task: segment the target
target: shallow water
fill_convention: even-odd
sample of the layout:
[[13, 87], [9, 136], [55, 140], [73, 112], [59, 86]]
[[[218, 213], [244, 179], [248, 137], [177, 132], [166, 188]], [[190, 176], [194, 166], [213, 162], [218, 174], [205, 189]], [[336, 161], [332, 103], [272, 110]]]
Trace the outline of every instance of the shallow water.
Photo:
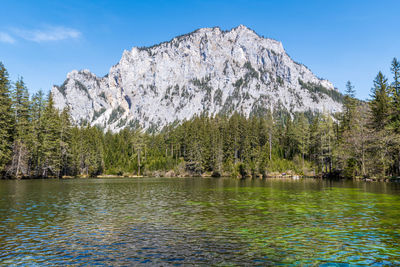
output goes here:
[[321, 265], [333, 263], [375, 266], [400, 265], [400, 184], [353, 182], [349, 181], [333, 182], [310, 179], [298, 180], [247, 180], [195, 178], [139, 178], [135, 179], [47, 180], [0, 181], [0, 265], [26, 264], [51, 265], [168, 265], [210, 264], [221, 265]]

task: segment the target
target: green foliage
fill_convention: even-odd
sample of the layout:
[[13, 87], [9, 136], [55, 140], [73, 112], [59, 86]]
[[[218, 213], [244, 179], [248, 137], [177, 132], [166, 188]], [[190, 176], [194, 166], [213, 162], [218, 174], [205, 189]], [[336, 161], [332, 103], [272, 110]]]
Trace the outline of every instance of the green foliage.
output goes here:
[[13, 100], [14, 120], [16, 124], [16, 137], [20, 139], [24, 137], [28, 132], [29, 120], [30, 104], [28, 91], [21, 77], [15, 84], [14, 89], [12, 94]]
[[106, 97], [105, 92], [101, 92], [99, 95], [99, 97], [104, 98], [102, 99], [106, 100]]
[[343, 176], [347, 178], [351, 178], [355, 176], [357, 169], [357, 163], [356, 159], [352, 158], [349, 158], [346, 163], [345, 167], [343, 171]]
[[12, 106], [12, 101], [10, 95], [10, 85], [8, 73], [4, 66], [0, 61], [0, 173], [4, 171], [6, 166], [11, 158], [13, 138], [14, 128], [14, 120]]
[[300, 79], [299, 78], [299, 83], [302, 87], [302, 88], [306, 89], [310, 92], [313, 99], [313, 100], [317, 100], [317, 96], [321, 96], [325, 94], [337, 102], [342, 102], [343, 100], [343, 95], [339, 92], [335, 90], [328, 89], [323, 86], [319, 84], [310, 83], [306, 83]]
[[218, 105], [221, 105], [222, 103], [222, 97], [223, 93], [221, 89], [218, 88], [214, 93], [213, 102]]
[[108, 124], [111, 124], [118, 120], [125, 111], [121, 106], [118, 106], [116, 109], [112, 110], [112, 114], [111, 112], [108, 122]]
[[28, 166], [27, 162], [28, 158], [27, 147], [27, 142], [30, 132], [29, 126], [30, 112], [30, 104], [28, 92], [22, 78], [20, 78], [15, 84], [12, 94], [15, 128], [14, 134], [13, 153], [12, 161], [8, 169], [8, 173], [14, 176], [19, 177], [27, 174], [28, 170]]
[[210, 95], [212, 90], [212, 88], [209, 84], [210, 80], [211, 80], [211, 76], [206, 76], [201, 79], [202, 80], [196, 79], [191, 80], [192, 84], [202, 91], [205, 91], [207, 95]]
[[43, 124], [42, 133], [42, 154], [43, 158], [40, 160], [41, 164], [42, 176], [46, 177], [49, 176], [54, 176], [58, 177], [60, 174], [61, 164], [59, 155], [61, 154], [60, 147], [60, 136], [61, 123], [58, 111], [55, 109], [53, 100], [51, 94], [49, 94], [46, 106], [44, 110], [42, 120]]
[[390, 99], [388, 81], [386, 77], [380, 71], [374, 81], [374, 86], [371, 91], [371, 95], [372, 99], [369, 104], [371, 109], [372, 117], [372, 123], [375, 129], [382, 129], [387, 125], [389, 116], [390, 106]]
[[390, 92], [392, 97], [391, 106], [392, 111], [391, 114], [390, 119], [391, 127], [396, 130], [396, 133], [400, 133], [400, 62], [395, 58], [394, 58], [391, 65], [391, 71], [393, 75], [393, 81], [390, 88]]
[[243, 83], [244, 83], [243, 78], [238, 79], [234, 84], [233, 82], [233, 85], [236, 89], [240, 89], [242, 87]]
[[249, 61], [247, 61], [244, 65], [244, 69], [245, 67], [248, 71], [245, 76], [245, 80], [247, 81], [251, 78], [259, 79], [259, 73], [254, 69]]
[[348, 129], [353, 123], [355, 110], [357, 106], [357, 99], [355, 99], [355, 92], [354, 87], [351, 83], [349, 80], [346, 84], [346, 92], [343, 101], [343, 108], [342, 125], [341, 123], [342, 129]]
[[279, 76], [277, 76], [277, 81], [281, 87], [282, 86], [284, 85], [284, 80]]
[[235, 168], [236, 168], [236, 172], [240, 175], [241, 178], [246, 178], [246, 177], [248, 174], [247, 166], [243, 163], [238, 163]]
[[[51, 93], [46, 99], [41, 91], [35, 94], [30, 101], [27, 89], [22, 78], [16, 82], [11, 95], [10, 88], [11, 88], [5, 68], [1, 64], [0, 73], [0, 110], [0, 124], [6, 121], [8, 126], [2, 125], [0, 132], [3, 141], [7, 141], [7, 151], [0, 153], [2, 162], [0, 172], [18, 178], [25, 176], [34, 177], [60, 177], [64, 175], [86, 175], [91, 176], [100, 174], [104, 171], [103, 152], [103, 134], [101, 130], [94, 127], [85, 126], [81, 127], [72, 126], [68, 108], [60, 112], [55, 107]], [[8, 137], [6, 137], [7, 132], [4, 130], [9, 130]]]
[[126, 118], [119, 120], [119, 121], [117, 125], [117, 128], [120, 128], [126, 125], [127, 121], [127, 118]]
[[98, 111], [94, 110], [96, 111], [94, 111], [92, 121], [94, 121], [102, 115], [106, 110], [105, 108], [102, 108]]
[[[34, 177], [60, 177], [66, 175], [75, 175], [95, 176], [101, 174], [151, 174], [155, 172], [174, 171], [183, 175], [200, 175], [207, 173], [214, 176], [227, 175], [238, 177], [265, 177], [275, 172], [289, 172], [307, 175], [340, 174], [344, 177], [364, 176], [400, 176], [400, 122], [398, 118], [399, 102], [398, 94], [400, 65], [395, 59], [392, 63], [393, 82], [389, 83], [388, 79], [381, 73], [376, 76], [370, 102], [366, 103], [355, 99], [353, 86], [348, 81], [346, 93], [343, 99], [344, 113], [334, 115], [309, 112], [293, 114], [282, 108], [275, 109], [273, 113], [263, 105], [270, 99], [261, 97], [252, 108], [252, 112], [249, 118], [235, 111], [235, 102], [248, 96], [242, 90], [255, 75], [251, 64], [245, 64], [249, 72], [234, 84], [235, 90], [225, 103], [222, 114], [210, 117], [206, 112], [181, 123], [176, 122], [162, 129], [155, 123], [144, 132], [137, 120], [129, 121], [120, 118], [125, 111], [120, 105], [113, 110], [109, 119], [109, 124], [119, 121], [117, 127], [126, 127], [118, 133], [105, 132], [84, 122], [79, 126], [73, 126], [67, 109], [61, 112], [54, 107], [52, 96], [44, 97], [41, 90], [29, 100], [27, 89], [21, 78], [13, 85], [9, 82], [7, 70], [0, 63], [0, 172], [15, 177], [29, 176]], [[316, 97], [321, 94], [334, 95], [336, 91], [312, 84], [299, 83]], [[191, 81], [198, 90], [204, 90], [207, 96], [212, 91], [208, 84], [210, 76]], [[185, 94], [185, 89], [176, 85], [168, 88], [167, 96]], [[217, 89], [213, 97], [214, 101], [221, 102], [222, 90]], [[104, 108], [94, 113], [93, 121], [105, 112]], [[211, 101], [211, 95], [205, 101]], [[342, 99], [340, 94], [336, 99]]]

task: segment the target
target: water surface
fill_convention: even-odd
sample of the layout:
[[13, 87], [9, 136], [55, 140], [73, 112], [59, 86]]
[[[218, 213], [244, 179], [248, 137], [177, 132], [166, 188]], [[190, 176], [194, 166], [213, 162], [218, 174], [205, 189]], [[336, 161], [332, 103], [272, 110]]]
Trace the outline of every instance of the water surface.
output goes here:
[[333, 182], [310, 179], [296, 180], [247, 180], [195, 178], [139, 178], [135, 179], [47, 180], [0, 181], [0, 265], [24, 265], [28, 264], [51, 265], [124, 265], [144, 264], [151, 265], [245, 265], [326, 265], [344, 263], [355, 265], [400, 265], [400, 184], [355, 182], [349, 181]]

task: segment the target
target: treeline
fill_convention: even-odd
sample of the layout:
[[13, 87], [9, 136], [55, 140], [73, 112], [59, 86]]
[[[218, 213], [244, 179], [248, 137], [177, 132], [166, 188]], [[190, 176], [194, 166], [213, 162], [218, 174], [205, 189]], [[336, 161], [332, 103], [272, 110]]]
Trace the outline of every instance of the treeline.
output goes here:
[[400, 176], [400, 63], [395, 57], [391, 64], [392, 81], [391, 82], [380, 71], [374, 80], [369, 102], [364, 103], [359, 101], [354, 98], [354, 89], [348, 81], [344, 105], [344, 109], [341, 115], [340, 128], [341, 130], [338, 136], [337, 157], [338, 163], [336, 168], [342, 172], [344, 176], [351, 177], [355, 175], [362, 176], [373, 176], [377, 177], [392, 176]]
[[66, 108], [61, 112], [55, 109], [51, 94], [46, 96], [40, 91], [30, 97], [22, 78], [12, 84], [9, 80], [7, 70], [0, 63], [0, 171], [2, 177], [55, 177], [84, 175], [95, 176], [102, 174], [121, 175], [127, 174], [146, 175], [193, 175], [200, 175], [207, 173], [214, 176], [231, 175], [238, 177], [265, 177], [274, 172], [285, 172], [290, 171], [302, 175], [322, 175], [336, 177], [400, 176], [400, 64], [395, 58], [390, 66], [394, 79], [390, 82], [380, 71], [374, 81], [370, 102], [356, 100], [352, 84], [347, 82], [342, 113], [333, 115], [304, 113], [290, 115], [284, 112], [268, 113], [261, 117], [256, 116], [248, 118], [236, 113], [229, 117], [223, 116], [210, 117], [206, 114], [196, 117], [177, 126], [165, 127], [160, 133], [149, 133], [135, 129], [125, 129], [117, 133], [108, 132], [104, 133], [101, 129], [87, 125], [74, 126]]

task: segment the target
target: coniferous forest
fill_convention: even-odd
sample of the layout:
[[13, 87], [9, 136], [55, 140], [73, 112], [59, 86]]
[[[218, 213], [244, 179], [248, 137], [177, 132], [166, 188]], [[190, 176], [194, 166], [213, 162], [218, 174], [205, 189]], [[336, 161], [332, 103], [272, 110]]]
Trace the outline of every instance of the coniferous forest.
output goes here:
[[30, 97], [22, 77], [12, 83], [4, 65], [0, 63], [0, 174], [2, 178], [34, 178], [88, 176], [93, 177], [104, 174], [114, 175], [183, 176], [201, 175], [247, 177], [265, 177], [279, 173], [292, 173], [297, 175], [342, 178], [368, 177], [387, 178], [400, 176], [400, 63], [395, 57], [390, 65], [391, 77], [387, 78], [380, 71], [373, 82], [369, 101], [363, 101], [356, 99], [353, 85], [348, 81], [343, 99], [343, 112], [336, 114], [320, 114], [304, 113], [291, 115], [283, 110], [247, 118], [236, 112], [231, 117], [200, 115], [176, 126], [165, 127], [161, 132], [153, 133], [140, 130], [126, 128], [118, 133], [106, 132], [99, 128], [84, 124], [78, 126], [73, 124], [67, 109], [60, 112], [55, 108], [51, 95], [47, 95], [40, 91]]

